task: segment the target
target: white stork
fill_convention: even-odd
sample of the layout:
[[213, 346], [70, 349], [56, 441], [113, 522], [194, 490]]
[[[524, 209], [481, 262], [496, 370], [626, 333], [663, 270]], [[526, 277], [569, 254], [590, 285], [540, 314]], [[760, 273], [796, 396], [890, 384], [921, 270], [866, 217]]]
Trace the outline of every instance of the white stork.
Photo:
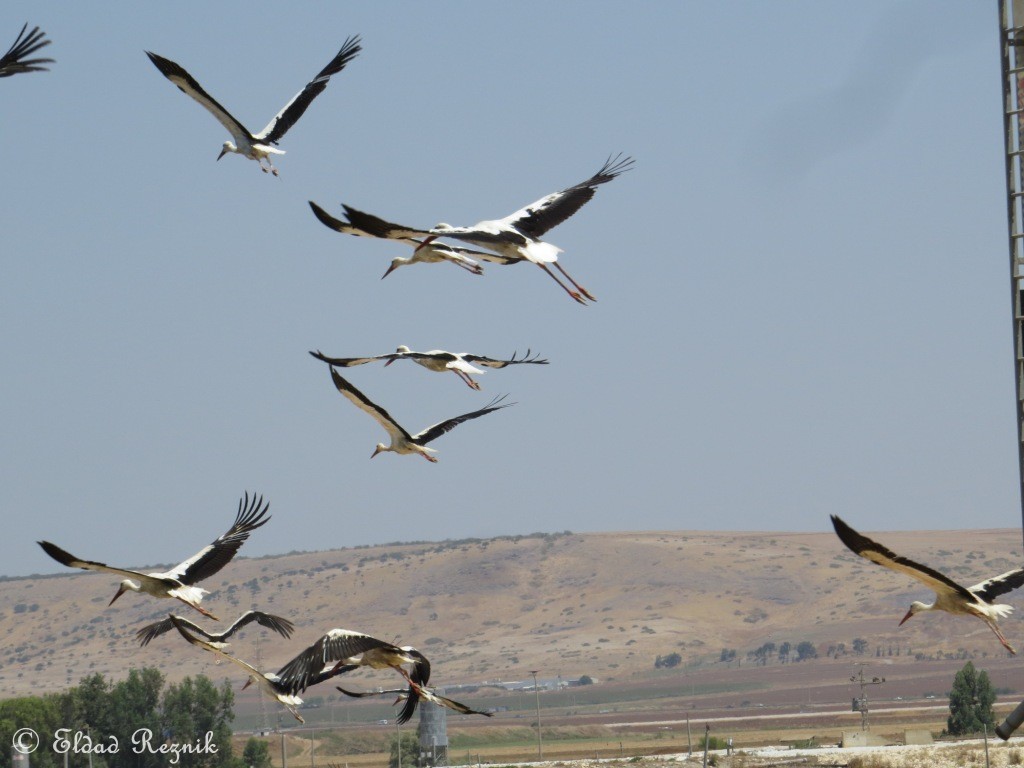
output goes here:
[[[308, 688], [360, 666], [397, 669], [410, 684], [425, 685], [429, 679], [430, 665], [426, 658], [413, 648], [400, 648], [392, 644], [365, 634], [342, 629], [333, 629], [297, 655], [276, 673], [260, 671], [254, 666], [227, 653], [217, 644], [202, 640], [189, 633], [178, 617], [169, 616], [171, 623], [187, 641], [239, 666], [247, 673], [248, 679], [243, 689], [254, 683], [270, 696], [284, 705], [300, 722], [304, 722], [297, 709], [303, 702], [297, 695]], [[401, 666], [407, 663], [413, 666], [411, 675]]]
[[[400, 266], [417, 263], [434, 263], [449, 262], [475, 275], [482, 275], [484, 271], [474, 257], [485, 258], [492, 256], [483, 252], [448, 245], [443, 243], [433, 242], [420, 249], [423, 240], [412, 238], [396, 238], [417, 247], [411, 257], [395, 257], [381, 279], [383, 279]], [[314, 202], [309, 201], [310, 207], [319, 221], [329, 228], [341, 233], [355, 236], [388, 239], [378, 232], [390, 231], [394, 226], [378, 218], [344, 206], [349, 216], [349, 222], [345, 222], [333, 217]], [[352, 219], [353, 213], [359, 218], [359, 223], [363, 226], [356, 226]]]
[[[392, 239], [422, 239], [418, 249], [431, 245], [437, 237], [451, 238], [494, 251], [506, 264], [528, 261], [538, 265], [575, 300], [582, 304], [597, 299], [576, 282], [558, 262], [557, 258], [562, 249], [539, 239], [545, 233], [570, 217], [594, 196], [598, 185], [606, 183], [632, 167], [635, 161], [620, 154], [608, 159], [599, 171], [587, 180], [558, 192], [550, 194], [499, 220], [484, 220], [470, 227], [457, 227], [442, 222], [427, 231], [392, 225], [380, 235]], [[577, 290], [569, 289], [548, 267], [551, 262]], [[350, 221], [357, 226], [363, 227], [361, 219], [353, 219], [350, 212]]]
[[482, 374], [486, 372], [475, 367], [471, 363], [497, 369], [517, 364], [548, 364], [547, 359], [541, 359], [537, 356], [530, 357], [529, 349], [524, 357], [516, 359], [516, 352], [510, 359], [503, 360], [467, 353], [454, 353], [441, 350], [433, 350], [426, 352], [416, 352], [401, 344], [394, 353], [370, 357], [354, 358], [341, 358], [327, 357], [318, 351], [309, 353], [314, 357], [336, 367], [350, 367], [386, 359], [385, 367], [398, 360], [409, 359], [430, 371], [443, 373], [449, 371], [458, 375], [470, 388], [479, 391], [481, 387], [469, 374]]
[[25, 59], [25, 57], [50, 44], [50, 40], [45, 40], [45, 34], [38, 26], [26, 35], [27, 23], [26, 23], [13, 44], [0, 59], [0, 77], [6, 77], [20, 73], [40, 71], [50, 71], [42, 64], [55, 63], [52, 58]]
[[[274, 146], [298, 120], [317, 96], [326, 88], [331, 76], [341, 71], [361, 50], [359, 36], [354, 36], [347, 39], [335, 57], [257, 134], [252, 133], [202, 88], [198, 82], [183, 68], [175, 62], [148, 51], [147, 55], [160, 72], [183, 92], [209, 111], [228, 131], [234, 140], [225, 141], [217, 160], [221, 159], [228, 152], [236, 153], [258, 162], [261, 170], [279, 175], [272, 163], [270, 155], [281, 155], [285, 152]], [[265, 159], [267, 166], [262, 165]]]
[[431, 462], [438, 462], [437, 458], [431, 455], [436, 450], [427, 447], [427, 443], [450, 431], [460, 424], [514, 404], [514, 403], [501, 404], [507, 395], [503, 395], [494, 399], [484, 408], [454, 417], [429, 427], [412, 436], [388, 414], [386, 410], [376, 405], [346, 380], [331, 365], [330, 370], [333, 381], [338, 391], [359, 408], [371, 416], [386, 430], [390, 437], [390, 446], [379, 442], [370, 458], [382, 452], [390, 451], [402, 454], [417, 454]]
[[841, 541], [851, 550], [862, 557], [887, 568], [910, 576], [925, 584], [936, 592], [936, 601], [930, 604], [914, 601], [899, 625], [921, 611], [940, 610], [953, 614], [968, 615], [978, 617], [988, 625], [1005, 648], [1013, 655], [1017, 652], [1007, 641], [997, 625], [997, 620], [1010, 614], [1013, 610], [1011, 605], [992, 603], [995, 598], [1024, 585], [1024, 567], [1012, 570], [968, 588], [957, 583], [945, 575], [929, 567], [895, 554], [887, 548], [856, 531], [837, 516], [832, 514], [831, 519], [836, 532]]
[[125, 577], [108, 605], [112, 605], [126, 591], [142, 592], [155, 597], [177, 599], [212, 619], [218, 619], [199, 604], [208, 591], [193, 585], [220, 571], [234, 556], [253, 530], [265, 524], [269, 519], [266, 515], [269, 503], [264, 505], [261, 497], [254, 496], [251, 505], [247, 492], [239, 504], [234, 524], [226, 532], [194, 555], [168, 571], [148, 573], [110, 566], [99, 562], [82, 560], [46, 540], [37, 542], [47, 554], [64, 566], [109, 573]]
[[[338, 628], [330, 630], [281, 669], [278, 673], [279, 678], [295, 692], [300, 692], [310, 686], [330, 677], [348, 672], [360, 667], [368, 667], [372, 669], [394, 669], [410, 684], [425, 685], [429, 682], [431, 667], [429, 660], [420, 652], [411, 646], [400, 646], [357, 631]], [[411, 673], [403, 667], [407, 664], [411, 666]]]
[[[208, 631], [198, 625], [179, 616], [174, 616], [180, 626], [187, 628], [192, 633], [203, 636], [212, 644], [222, 649], [229, 644], [225, 641], [236, 632], [254, 621], [286, 638], [290, 638], [295, 626], [291, 621], [278, 616], [254, 610], [250, 610], [244, 613], [222, 632], [217, 633]], [[142, 646], [146, 646], [150, 641], [174, 628], [174, 623], [168, 618], [148, 625], [137, 631], [136, 636]]]
[[346, 689], [340, 686], [336, 686], [337, 690], [347, 696], [355, 698], [360, 698], [377, 695], [397, 695], [396, 702], [403, 699], [407, 702], [396, 719], [398, 724], [404, 724], [410, 719], [419, 701], [428, 701], [438, 705], [446, 707], [463, 714], [477, 714], [492, 718], [493, 712], [475, 710], [462, 703], [439, 694], [435, 691], [424, 686], [411, 683], [408, 691], [404, 689], [384, 689], [368, 692], [359, 692]]
[[266, 695], [278, 701], [301, 723], [306, 722], [298, 712], [298, 707], [302, 705], [303, 700], [285, 684], [283, 684], [275, 674], [262, 672], [252, 665], [224, 651], [221, 643], [213, 643], [202, 640], [189, 633], [176, 616], [170, 615], [169, 620], [182, 636], [190, 643], [217, 655], [221, 658], [234, 664], [246, 672], [248, 679], [243, 689], [252, 683], [256, 684]]

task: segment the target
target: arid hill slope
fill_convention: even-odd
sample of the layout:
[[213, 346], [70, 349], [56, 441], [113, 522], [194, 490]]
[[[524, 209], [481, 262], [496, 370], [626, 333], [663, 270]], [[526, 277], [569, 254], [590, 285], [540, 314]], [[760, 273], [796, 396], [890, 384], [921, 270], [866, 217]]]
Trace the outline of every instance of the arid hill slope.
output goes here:
[[[453, 542], [403, 544], [235, 560], [203, 586], [212, 591], [203, 604], [226, 622], [252, 606], [290, 618], [298, 627], [291, 642], [255, 629], [237, 637], [232, 649], [240, 657], [274, 670], [330, 627], [347, 627], [417, 646], [431, 657], [437, 684], [526, 679], [534, 668], [569, 679], [584, 674], [606, 681], [629, 681], [653, 674], [655, 657], [678, 653], [685, 663], [716, 663], [723, 648], [736, 649], [740, 658], [767, 642], [813, 642], [823, 657], [830, 647], [864, 638], [874, 652], [949, 653], [961, 648], [980, 655], [1006, 655], [992, 634], [979, 620], [924, 614], [896, 627], [912, 599], [931, 599], [929, 590], [852, 555], [830, 531], [815, 534], [668, 532], [539, 535]], [[64, 575], [0, 580], [0, 690], [6, 696], [58, 690], [96, 671], [118, 680], [129, 667], [156, 666], [171, 680], [200, 672], [218, 678], [229, 671], [214, 667], [209, 656], [168, 635], [141, 649], [133, 637], [137, 628], [174, 610], [195, 620], [204, 618], [181, 604], [129, 593], [108, 608], [117, 581], [108, 575], [69, 571]], [[1021, 531], [1005, 530], [885, 533], [877, 537], [898, 552], [945, 570], [968, 586], [1021, 563]], [[1024, 646], [1019, 613], [1003, 622], [1010, 641]], [[1024, 602], [1024, 592], [1006, 597], [1011, 604]]]

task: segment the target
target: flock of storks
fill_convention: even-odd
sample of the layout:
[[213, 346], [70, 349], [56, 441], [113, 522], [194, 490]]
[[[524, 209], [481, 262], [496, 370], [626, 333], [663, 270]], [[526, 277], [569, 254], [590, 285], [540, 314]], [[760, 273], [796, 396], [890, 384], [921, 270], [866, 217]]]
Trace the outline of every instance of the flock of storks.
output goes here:
[[[538, 265], [581, 305], [596, 299], [556, 262], [561, 249], [540, 239], [543, 234], [569, 217], [592, 198], [597, 188], [633, 166], [631, 157], [610, 157], [590, 179], [546, 196], [504, 218], [459, 228], [444, 223], [426, 230], [402, 227], [345, 205], [346, 221], [335, 219], [310, 200], [311, 210], [322, 223], [339, 233], [404, 242], [413, 246], [413, 256], [395, 258], [384, 276], [403, 264], [450, 262], [474, 274], [482, 274], [481, 261], [507, 265], [527, 261]], [[337, 687], [343, 694], [355, 697], [393, 693], [406, 701], [397, 718], [399, 724], [409, 720], [420, 701], [430, 701], [466, 714], [491, 715], [471, 709], [428, 688], [431, 666], [427, 658], [412, 646], [399, 646], [364, 633], [345, 629], [332, 629], [275, 673], [263, 671], [225, 651], [229, 637], [253, 621], [289, 639], [295, 628], [289, 619], [250, 609], [221, 632], [212, 632], [172, 612], [167, 618], [138, 629], [137, 638], [143, 647], [172, 629], [188, 642], [239, 666], [260, 689], [281, 703], [301, 722], [299, 693], [358, 667], [396, 670], [405, 682], [402, 688], [365, 693]], [[228, 564], [252, 532], [269, 521], [268, 504], [248, 491], [239, 503], [234, 523], [226, 532], [196, 554], [167, 571], [146, 573], [77, 557], [49, 541], [38, 541], [45, 553], [64, 566], [117, 575], [122, 580], [110, 604], [129, 591], [176, 599], [214, 621], [219, 619], [200, 604], [208, 591], [196, 585]], [[379, 443], [373, 455], [386, 451], [419, 455], [436, 463], [428, 443], [461, 423], [512, 405], [500, 395], [483, 408], [446, 420], [412, 435], [342, 377], [337, 370], [381, 360], [386, 366], [398, 360], [411, 360], [434, 372], [454, 372], [470, 389], [481, 389], [472, 376], [485, 372], [476, 366], [495, 369], [522, 364], [547, 364], [531, 352], [506, 359], [437, 350], [419, 353], [401, 345], [394, 353], [367, 357], [330, 357], [318, 351], [309, 353], [327, 364], [337, 390], [380, 423], [390, 437], [390, 444]], [[164, 76], [213, 115], [230, 133], [216, 160], [232, 152], [256, 161], [263, 173], [279, 174], [270, 157], [285, 154], [276, 145], [329, 83], [361, 50], [359, 36], [348, 38], [335, 56], [259, 133], [251, 133], [176, 62], [147, 50], [150, 61]], [[28, 58], [50, 43], [38, 26], [28, 33], [26, 23], [11, 49], [0, 59], [0, 77], [45, 70], [53, 58]], [[488, 250], [476, 250], [440, 242], [441, 237]], [[562, 282], [549, 267], [553, 263], [572, 287]]]
[[[466, 714], [490, 715], [443, 696], [427, 687], [431, 671], [430, 661], [414, 647], [397, 645], [360, 632], [337, 628], [329, 631], [276, 672], [265, 672], [227, 652], [227, 641], [237, 630], [255, 622], [289, 639], [294, 629], [293, 623], [286, 618], [250, 609], [221, 632], [212, 632], [180, 616], [169, 614], [168, 618], [143, 627], [135, 633], [142, 647], [173, 628], [187, 641], [240, 667], [249, 677], [244, 687], [254, 683], [266, 694], [280, 702], [301, 722], [305, 722], [297, 709], [304, 703], [298, 695], [308, 688], [360, 667], [396, 670], [408, 684], [405, 688], [362, 693], [338, 687], [339, 691], [349, 696], [376, 695], [398, 693], [405, 703], [397, 718], [398, 723], [405, 723], [411, 718], [419, 701], [427, 700]], [[219, 619], [200, 604], [208, 591], [195, 585], [221, 570], [234, 557], [251, 532], [267, 523], [269, 505], [260, 497], [246, 495], [240, 500], [234, 524], [222, 535], [191, 557], [167, 571], [146, 573], [78, 558], [49, 541], [37, 542], [50, 557], [65, 566], [113, 574], [123, 578], [109, 605], [127, 591], [144, 593], [155, 597], [176, 599], [213, 620]]]
[[[556, 259], [561, 249], [540, 239], [550, 229], [569, 218], [593, 197], [598, 187], [633, 167], [633, 159], [619, 155], [610, 158], [587, 180], [541, 198], [503, 218], [460, 228], [443, 222], [429, 229], [403, 227], [343, 204], [345, 220], [336, 219], [311, 200], [312, 213], [326, 226], [342, 234], [399, 241], [413, 246], [412, 257], [395, 257], [383, 277], [405, 264], [449, 262], [476, 275], [482, 274], [481, 261], [506, 265], [527, 261], [536, 264], [581, 305], [597, 299], [566, 272]], [[333, 628], [275, 673], [264, 672], [224, 651], [228, 637], [253, 621], [289, 639], [295, 627], [288, 619], [251, 609], [218, 634], [176, 615], [141, 628], [136, 635], [143, 646], [172, 629], [190, 643], [230, 661], [244, 670], [249, 680], [286, 707], [299, 721], [300, 692], [360, 666], [395, 669], [405, 681], [404, 688], [366, 693], [337, 688], [349, 697], [397, 692], [405, 701], [397, 722], [408, 722], [420, 700], [431, 701], [464, 713], [483, 714], [428, 689], [430, 662], [412, 646], [399, 646], [360, 632]], [[547, 364], [531, 354], [504, 359], [438, 350], [417, 353], [402, 345], [394, 353], [365, 357], [330, 357], [318, 351], [309, 353], [329, 366], [332, 380], [339, 392], [378, 421], [390, 437], [390, 444], [378, 443], [373, 455], [386, 451], [419, 455], [436, 462], [428, 443], [462, 423], [512, 405], [499, 396], [483, 408], [443, 421], [412, 435], [340, 375], [337, 370], [383, 360], [386, 365], [407, 358], [434, 372], [453, 372], [475, 391], [481, 388], [471, 375], [483, 373], [476, 365], [497, 369], [516, 364]], [[38, 543], [50, 557], [66, 566], [115, 574], [123, 578], [111, 604], [128, 590], [178, 600], [210, 618], [217, 619], [200, 604], [207, 591], [195, 585], [226, 566], [253, 530], [267, 523], [268, 504], [245, 493], [231, 529], [195, 555], [166, 572], [145, 573], [80, 559], [46, 540]], [[967, 589], [938, 571], [898, 555], [860, 533], [833, 514], [831, 523], [843, 544], [863, 558], [921, 581], [937, 593], [933, 604], [914, 602], [900, 624], [920, 611], [937, 610], [982, 618], [1010, 653], [1015, 653], [995, 622], [1009, 614], [1012, 606], [993, 603], [995, 598], [1024, 584], [1024, 568], [1017, 568]], [[166, 78], [210, 112], [232, 134], [216, 159], [232, 152], [256, 161], [263, 172], [278, 175], [270, 156], [285, 154], [275, 146], [338, 72], [362, 50], [358, 35], [347, 39], [333, 59], [259, 133], [253, 134], [212, 97], [179, 64], [149, 51], [146, 55]], [[26, 24], [9, 50], [0, 59], [0, 77], [45, 70], [53, 58], [27, 58], [51, 43], [37, 27], [28, 33]], [[441, 237], [488, 250], [477, 250], [439, 242]], [[570, 285], [564, 284], [548, 265], [554, 265]]]

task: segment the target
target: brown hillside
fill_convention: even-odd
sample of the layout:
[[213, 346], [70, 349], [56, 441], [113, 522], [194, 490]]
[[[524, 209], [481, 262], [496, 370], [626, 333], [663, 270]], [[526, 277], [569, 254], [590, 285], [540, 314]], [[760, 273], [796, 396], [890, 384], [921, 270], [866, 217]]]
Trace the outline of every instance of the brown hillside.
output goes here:
[[[571, 679], [585, 673], [600, 680], [625, 682], [653, 675], [655, 657], [679, 652], [686, 664], [716, 664], [723, 648], [737, 649], [739, 658], [766, 642], [813, 642], [823, 658], [829, 647], [863, 637], [870, 651], [931, 654], [962, 649], [979, 656], [1006, 654], [983, 622], [927, 613], [896, 627], [912, 599], [931, 599], [929, 591], [854, 556], [832, 534], [647, 532], [641, 533], [561, 534], [453, 542], [406, 544], [236, 560], [203, 586], [212, 591], [203, 604], [226, 622], [252, 606], [288, 617], [298, 626], [291, 642], [255, 629], [237, 637], [232, 650], [242, 658], [274, 670], [330, 627], [356, 629], [419, 647], [434, 661], [434, 683], [443, 684], [526, 679], [530, 669]], [[171, 680], [201, 672], [216, 679], [237, 674], [213, 664], [210, 656], [166, 636], [141, 649], [133, 638], [137, 628], [174, 610], [196, 620], [204, 618], [182, 605], [130, 593], [107, 608], [117, 584], [113, 576], [75, 572], [66, 575], [0, 580], [0, 688], [6, 696], [59, 690], [96, 671], [118, 680], [129, 667], [157, 666]], [[978, 531], [885, 533], [877, 537], [893, 549], [942, 569], [969, 585], [1021, 563], [1021, 533], [1015, 529]], [[1003, 622], [1009, 641], [1024, 645], [1018, 613]]]

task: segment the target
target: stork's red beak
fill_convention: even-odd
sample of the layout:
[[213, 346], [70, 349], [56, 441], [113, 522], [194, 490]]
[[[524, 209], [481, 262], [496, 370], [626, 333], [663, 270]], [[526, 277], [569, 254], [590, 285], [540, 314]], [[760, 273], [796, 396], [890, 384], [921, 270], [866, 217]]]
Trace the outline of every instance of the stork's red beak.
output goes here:
[[910, 618], [914, 615], [912, 610], [911, 610], [907, 612], [907, 613], [900, 622], [898, 626], [900, 626], [904, 623]]
[[219, 154], [217, 158], [217, 162], [218, 161], [229, 151], [225, 148], [223, 148]]
[[248, 678], [243, 686], [242, 690], [244, 690], [250, 686], [252, 682], [252, 680]]
[[397, 268], [397, 265], [393, 264], [392, 264], [386, 271], [382, 276], [382, 280], [385, 278], [393, 271]]
[[378, 446], [371, 455], [371, 459], [375, 457], [377, 455], [382, 452], [383, 449], [379, 446]]
[[112, 605], [121, 595], [125, 593], [126, 589], [124, 586], [121, 586], [115, 594], [108, 605]]

